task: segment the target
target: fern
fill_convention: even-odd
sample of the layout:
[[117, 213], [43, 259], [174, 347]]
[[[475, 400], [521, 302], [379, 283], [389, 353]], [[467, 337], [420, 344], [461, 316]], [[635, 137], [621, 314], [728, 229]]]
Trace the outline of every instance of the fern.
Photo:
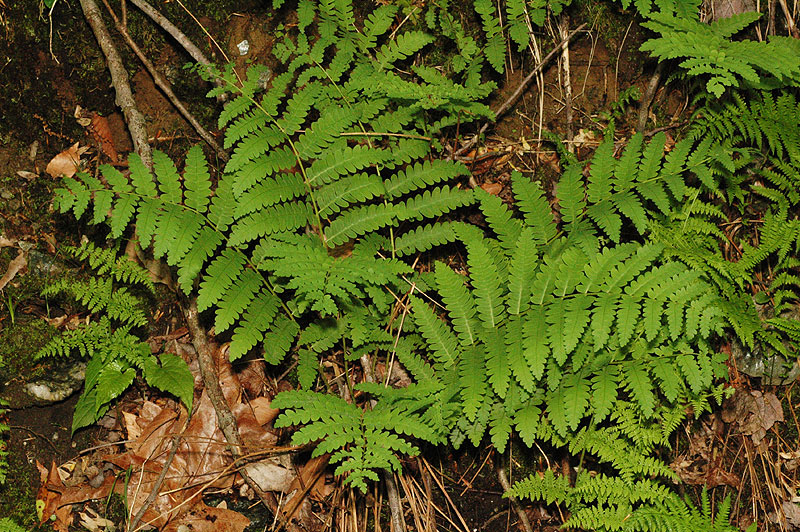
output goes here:
[[132, 331], [147, 324], [142, 299], [123, 286], [114, 286], [114, 280], [153, 289], [147, 271], [125, 258], [118, 258], [115, 251], [102, 249], [86, 242], [79, 248], [65, 248], [74, 257], [87, 261], [98, 274], [107, 277], [92, 277], [88, 281], [60, 280], [43, 290], [46, 295], [67, 294], [88, 308], [90, 314], [100, 317], [76, 329], [67, 331], [52, 340], [36, 353], [35, 358], [59, 356], [65, 357], [77, 351], [83, 357], [88, 359], [84, 390], [75, 408], [72, 427], [73, 431], [96, 422], [108, 409], [111, 402], [122, 394], [133, 382], [139, 370], [149, 385], [173, 394], [191, 410], [193, 395], [193, 378], [185, 361], [173, 354], [164, 354], [158, 357], [151, 354], [149, 345], [138, 338]]
[[[301, 426], [292, 435], [295, 444], [317, 443], [314, 454], [329, 453], [344, 481], [364, 491], [381, 469], [399, 470], [401, 456], [418, 452], [419, 442], [479, 445], [486, 437], [502, 453], [515, 431], [529, 447], [543, 442], [587, 458], [575, 484], [550, 472], [529, 480], [517, 495], [568, 504], [574, 527], [619, 529], [631, 526], [631, 515], [641, 515], [634, 528], [648, 529], [669, 496], [662, 482], [675, 476], [656, 455], [691, 405], [701, 410], [721, 394], [712, 388], [715, 377], [724, 373], [723, 357], [713, 351], [714, 337], [731, 327], [740, 338], [798, 336], [797, 327], [777, 316], [764, 328], [744, 290], [743, 278], [772, 257], [783, 264], [774, 293], [786, 305], [798, 277], [792, 271], [799, 230], [789, 219], [794, 178], [792, 165], [764, 167], [768, 186], [755, 193], [778, 207], [765, 219], [763, 245], [749, 247], [736, 267], [717, 252], [726, 211], [714, 203], [727, 189], [754, 154], [701, 133], [675, 143], [665, 155], [667, 135], [634, 135], [618, 158], [611, 130], [587, 167], [562, 151], [565, 170], [551, 199], [538, 184], [517, 172], [512, 175], [513, 209], [498, 198], [466, 187], [467, 166], [434, 158], [443, 129], [494, 117], [483, 102], [495, 85], [484, 80], [484, 61], [498, 73], [505, 67], [504, 28], [519, 47], [527, 45], [530, 25], [542, 25], [547, 12], [557, 15], [567, 2], [517, 0], [498, 5], [482, 0], [473, 2], [484, 36], [469, 34], [443, 0], [425, 12], [426, 28], [390, 33], [396, 8], [383, 5], [359, 22], [349, 1], [298, 2], [297, 25], [274, 48], [282, 71], [263, 88], [263, 67], [251, 67], [241, 82], [230, 68], [208, 70], [232, 96], [220, 119], [232, 157], [214, 180], [199, 148], [190, 149], [182, 168], [157, 152], [152, 171], [131, 155], [128, 176], [106, 165], [97, 179], [81, 173], [57, 192], [56, 207], [95, 223], [106, 222], [116, 239], [134, 224], [142, 246], [177, 269], [180, 288], [214, 316], [215, 332], [230, 340], [232, 360], [258, 350], [271, 365], [296, 357], [299, 389], [278, 394], [272, 406], [283, 409], [277, 427]], [[708, 88], [793, 80], [792, 59], [775, 66], [757, 55], [765, 46], [744, 47], [740, 58], [713, 57], [714, 49], [687, 50], [701, 34], [725, 50], [739, 50], [729, 37], [747, 22], [747, 17], [702, 28], [688, 14], [693, 2], [636, 2], [660, 38], [649, 43], [654, 53], [688, 57], [691, 75], [711, 75]], [[86, 423], [131, 382], [139, 368], [155, 386], [167, 386], [178, 367], [162, 357], [160, 377], [131, 334], [136, 321], [119, 327], [106, 316], [50, 349], [53, 354], [81, 349], [90, 359]], [[398, 361], [415, 379], [406, 389], [366, 381], [356, 385], [356, 403], [320, 390], [327, 370], [318, 361], [332, 355], [346, 362]], [[462, 273], [441, 262], [421, 274], [403, 260], [444, 244], [465, 251]], [[765, 126], [747, 133], [777, 154], [797, 149], [791, 138]], [[452, 42], [457, 50], [441, 70], [415, 60], [418, 52]], [[108, 309], [114, 283], [75, 293], [96, 309]], [[483, 228], [458, 220], [462, 211], [477, 206], [484, 218]], [[100, 352], [110, 361], [106, 375], [96, 371]], [[410, 305], [398, 320], [398, 305]]]
[[717, 21], [709, 25], [702, 23], [694, 16], [687, 16], [663, 11], [648, 13], [644, 26], [660, 35], [644, 43], [641, 48], [662, 60], [682, 58], [680, 65], [691, 76], [708, 76], [706, 91], [719, 98], [729, 88], [762, 88], [779, 86], [796, 85], [800, 77], [800, 62], [797, 58], [800, 49], [796, 39], [781, 37], [775, 37], [765, 42], [745, 41], [731, 41], [732, 36], [759, 18], [760, 14], [751, 12], [738, 14], [730, 18]]
[[366, 411], [339, 398], [305, 391], [292, 391], [279, 394], [271, 403], [274, 408], [286, 409], [276, 424], [277, 428], [301, 423], [306, 426], [293, 434], [293, 442], [298, 445], [318, 440], [324, 437], [324, 441], [316, 446], [313, 456], [319, 456], [325, 453], [332, 453], [331, 461], [339, 464], [334, 473], [338, 475], [344, 475], [345, 483], [366, 491], [368, 481], [378, 481], [376, 470], [385, 469], [400, 470], [400, 462], [395, 454], [414, 455], [420, 451], [408, 441], [408, 437], [416, 437], [430, 441], [436, 440], [433, 432], [421, 418], [406, 411], [398, 411], [380, 406]]

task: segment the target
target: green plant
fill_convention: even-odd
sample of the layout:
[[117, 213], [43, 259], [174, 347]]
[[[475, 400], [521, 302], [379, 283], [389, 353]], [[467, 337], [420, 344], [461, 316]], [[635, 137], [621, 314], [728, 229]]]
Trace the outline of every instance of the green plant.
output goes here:
[[12, 299], [11, 294], [6, 294], [6, 299], [5, 304], [12, 326], [16, 323], [15, 318], [15, 305]]
[[[785, 235], [761, 245], [733, 283], [717, 261], [722, 233], [713, 222], [721, 208], [700, 198], [732, 191], [720, 178], [741, 168], [736, 150], [713, 136], [680, 140], [665, 154], [666, 135], [633, 135], [618, 159], [611, 130], [586, 168], [561, 149], [565, 171], [558, 181], [554, 209], [539, 186], [518, 173], [513, 176], [514, 206], [463, 185], [469, 171], [463, 164], [434, 158], [439, 136], [447, 127], [492, 117], [483, 100], [495, 86], [483, 81], [484, 53], [491, 68], [501, 71], [500, 28], [488, 3], [475, 2], [488, 42], [469, 34], [441, 2], [427, 10], [426, 23], [435, 36], [417, 30], [390, 34], [397, 8], [383, 5], [358, 22], [348, 1], [299, 1], [298, 24], [274, 46], [282, 69], [267, 83], [264, 67], [252, 67], [240, 83], [231, 68], [209, 71], [233, 97], [219, 118], [233, 155], [215, 182], [199, 147], [189, 150], [181, 172], [164, 153], [154, 152], [152, 172], [133, 154], [129, 159], [129, 176], [105, 165], [99, 178], [80, 173], [56, 193], [57, 208], [107, 224], [116, 239], [133, 223], [142, 246], [177, 269], [179, 287], [204, 311], [213, 309], [215, 333], [230, 336], [232, 360], [258, 348], [271, 364], [296, 356], [299, 389], [279, 394], [272, 405], [283, 410], [277, 426], [305, 425], [292, 435], [296, 443], [319, 442], [314, 453], [328, 453], [347, 483], [364, 490], [380, 469], [401, 467], [398, 455], [418, 453], [417, 441], [479, 444], [486, 435], [502, 451], [515, 431], [528, 446], [542, 441], [580, 458], [576, 483], [549, 472], [518, 485], [516, 494], [570, 505], [576, 527], [651, 530], [674, 512], [681, 528], [692, 519], [713, 520], [709, 511], [689, 509], [662, 484], [675, 476], [656, 454], [690, 409], [699, 413], [724, 394], [713, 380], [724, 373], [724, 357], [715, 351], [715, 339], [730, 327], [748, 343], [763, 326], [740, 280], [770, 255], [789, 256]], [[358, 362], [367, 373], [378, 360], [401, 362], [416, 382], [398, 390], [375, 382], [351, 382], [351, 365]], [[441, 262], [423, 274], [402, 260], [446, 243], [464, 247], [468, 274], [462, 276]], [[456, 46], [447, 69], [440, 70], [412, 60], [437, 37]], [[323, 381], [320, 357], [340, 357], [346, 376], [338, 386]], [[509, 1], [512, 37], [520, 44], [523, 13], [539, 4]], [[460, 220], [458, 210], [478, 203], [486, 230]], [[115, 308], [80, 290], [68, 289], [96, 309]], [[775, 233], [793, 232], [785, 208], [774, 221]], [[718, 25], [711, 30], [729, 38], [732, 26]], [[643, 3], [637, 7], [653, 20], [661, 20]], [[446, 317], [429, 306], [427, 300], [437, 301]], [[106, 393], [92, 414], [113, 398]], [[625, 520], [633, 511], [641, 520]]]
[[0, 532], [27, 532], [26, 529], [20, 526], [10, 518], [2, 518], [0, 521]]
[[745, 12], [707, 24], [699, 20], [699, 9], [701, 2], [697, 0], [670, 0], [644, 1], [621, 0], [625, 9], [633, 3], [645, 20], [643, 26], [655, 32], [657, 36], [648, 40], [641, 46], [641, 50], [649, 52], [660, 60], [681, 59], [679, 66], [685, 70], [687, 76], [694, 78], [707, 77], [706, 89], [709, 94], [720, 97], [727, 88], [770, 88], [796, 86], [800, 80], [800, 41], [790, 37], [771, 36], [769, 41], [735, 40], [734, 37], [761, 17], [759, 12]]
[[[1, 421], [0, 422], [0, 485], [4, 484], [7, 480], [8, 468], [8, 451], [6, 447], [5, 436], [9, 429], [8, 425]], [[6, 401], [0, 400], [0, 420], [2, 420], [7, 411], [3, 407], [7, 405]]]
[[80, 280], [62, 279], [48, 286], [43, 293], [48, 296], [66, 294], [87, 308], [92, 315], [99, 317], [73, 330], [69, 330], [52, 340], [35, 354], [35, 358], [67, 356], [76, 351], [88, 359], [84, 390], [76, 405], [71, 431], [95, 423], [108, 409], [110, 404], [133, 383], [138, 371], [142, 372], [149, 385], [176, 395], [190, 410], [193, 396], [193, 378], [186, 363], [174, 354], [151, 355], [149, 345], [138, 338], [133, 331], [147, 324], [141, 298], [124, 286], [116, 285], [122, 283], [154, 290], [148, 272], [126, 258], [117, 258], [115, 250], [104, 250], [87, 242], [76, 248], [66, 248], [67, 253], [80, 260], [86, 260], [99, 277], [92, 277], [85, 281]]
[[[797, 156], [800, 152], [800, 133], [791, 119], [800, 107], [791, 91], [757, 91], [719, 102], [709, 103], [699, 109], [688, 138], [717, 152], [731, 154], [710, 167], [711, 171], [703, 175], [701, 189], [697, 189], [685, 205], [665, 219], [652, 224], [654, 240], [666, 245], [667, 253], [707, 275], [726, 297], [727, 312], [742, 344], [757, 350], [776, 352], [792, 361], [796, 356], [795, 344], [800, 328], [794, 309], [800, 294], [799, 262], [796, 257], [800, 247], [800, 223], [794, 213], [800, 201], [797, 189], [800, 178]], [[722, 231], [718, 224], [739, 225], [743, 228], [733, 236]], [[718, 245], [727, 239], [738, 252], [726, 256]], [[738, 212], [737, 221], [729, 222], [731, 212]], [[761, 310], [757, 312], [754, 301]]]

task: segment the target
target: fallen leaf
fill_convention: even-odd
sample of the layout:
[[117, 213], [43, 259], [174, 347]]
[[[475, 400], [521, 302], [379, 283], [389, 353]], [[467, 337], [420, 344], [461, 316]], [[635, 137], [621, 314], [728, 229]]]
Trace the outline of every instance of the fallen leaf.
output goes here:
[[10, 281], [14, 279], [18, 272], [27, 266], [27, 258], [24, 251], [20, 251], [17, 256], [10, 262], [6, 272], [0, 279], [0, 290], [2, 290]]
[[482, 183], [481, 188], [488, 193], [496, 196], [500, 194], [503, 189], [503, 185], [499, 183], [493, 182]]
[[46, 172], [53, 177], [63, 176], [68, 178], [74, 176], [80, 169], [80, 160], [82, 155], [89, 149], [88, 146], [80, 147], [77, 141], [74, 145], [55, 156], [48, 164], [46, 168]]
[[266, 397], [257, 397], [249, 401], [249, 404], [252, 409], [257, 422], [258, 423], [263, 426], [272, 421], [276, 418], [280, 411], [271, 407], [271, 401]]
[[141, 435], [141, 429], [136, 421], [137, 421], [137, 417], [134, 413], [123, 411], [123, 419], [126, 430], [128, 440], [137, 440]]
[[36, 466], [40, 474], [40, 486], [37, 496], [37, 508], [42, 507], [41, 515], [39, 515], [41, 524], [50, 521], [54, 529], [59, 532], [68, 532], [69, 527], [73, 521], [73, 515], [71, 511], [71, 506], [62, 503], [62, 493], [64, 490], [64, 485], [59, 475], [55, 462], [53, 462], [49, 470], [37, 461]]
[[39, 175], [33, 172], [20, 170], [16, 172], [18, 176], [29, 181], [31, 181], [37, 178], [38, 176]]
[[81, 525], [91, 532], [99, 532], [105, 529], [114, 530], [114, 523], [111, 521], [98, 515], [95, 511], [88, 507], [85, 512], [80, 512], [79, 514]]
[[16, 241], [14, 240], [9, 239], [3, 235], [1, 233], [0, 235], [0, 248], [5, 247], [10, 247], [16, 245]]
[[750, 435], [754, 443], [758, 445], [766, 435], [767, 431], [776, 423], [784, 421], [782, 406], [775, 394], [769, 392], [763, 393], [757, 390], [745, 391], [737, 389], [736, 393], [727, 401], [722, 413], [723, 420], [728, 423], [736, 422], [743, 434]]
[[247, 464], [244, 468], [250, 476], [258, 485], [264, 491], [288, 492], [296, 476], [294, 471], [285, 467], [278, 462], [276, 458], [269, 458], [261, 461]]
[[599, 144], [602, 138], [598, 133], [592, 130], [584, 129], [580, 129], [577, 135], [573, 139], [574, 144], [579, 145], [587, 144], [591, 145], [595, 145]]
[[119, 162], [118, 153], [115, 147], [113, 137], [107, 118], [96, 113], [92, 113], [91, 118], [91, 123], [89, 129], [93, 137], [98, 144], [101, 151], [114, 163]]

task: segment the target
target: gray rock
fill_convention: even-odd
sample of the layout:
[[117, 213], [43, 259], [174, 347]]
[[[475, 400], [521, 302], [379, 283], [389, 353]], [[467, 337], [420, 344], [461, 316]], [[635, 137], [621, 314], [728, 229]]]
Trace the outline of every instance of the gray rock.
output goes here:
[[65, 400], [82, 388], [85, 376], [86, 363], [82, 361], [74, 361], [61, 362], [48, 369], [46, 377], [27, 382], [18, 377], [6, 383], [0, 396], [7, 401], [10, 408], [19, 409], [31, 406], [45, 406]]

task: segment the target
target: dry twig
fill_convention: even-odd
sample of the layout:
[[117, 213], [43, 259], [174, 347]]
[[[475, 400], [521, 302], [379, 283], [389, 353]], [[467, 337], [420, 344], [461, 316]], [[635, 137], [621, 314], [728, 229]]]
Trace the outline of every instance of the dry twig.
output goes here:
[[[534, 77], [560, 52], [562, 47], [567, 45], [570, 40], [588, 25], [584, 23], [570, 33], [544, 57], [520, 83], [513, 93], [508, 98], [495, 112], [495, 115], [498, 119], [514, 105]], [[450, 155], [450, 159], [454, 158], [466, 152], [478, 143], [480, 136], [490, 127], [487, 121], [481, 128], [477, 134], [460, 148]]]
[[116, 103], [122, 109], [133, 142], [134, 148], [148, 168], [152, 168], [152, 155], [150, 146], [147, 141], [147, 135], [144, 117], [138, 109], [131, 90], [128, 76], [121, 58], [114, 45], [103, 20], [99, 8], [94, 0], [79, 0], [84, 14], [93, 31], [106, 59], [116, 94]]
[[663, 67], [663, 63], [658, 63], [648, 83], [645, 93], [642, 98], [640, 106], [636, 130], [638, 132], [644, 131], [649, 115], [650, 109], [658, 87], [661, 78]]
[[[525, 532], [533, 532], [531, 524], [525, 511], [515, 496], [510, 496], [511, 505], [518, 516]], [[499, 481], [504, 491], [507, 492], [511, 489], [511, 487], [506, 474], [505, 467], [502, 463], [498, 463], [496, 469]]]
[[561, 22], [558, 27], [561, 38], [561, 70], [563, 74], [563, 84], [565, 101], [566, 119], [566, 134], [567, 148], [570, 152], [574, 152], [574, 146], [571, 142], [573, 139], [573, 130], [572, 126], [573, 118], [573, 95], [571, 79], [569, 45], [569, 34], [568, 30], [569, 22], [569, 17], [562, 13]]
[[[145, 0], [130, 0], [133, 4], [148, 16], [159, 26], [172, 36], [196, 62], [207, 67], [212, 66], [212, 64], [199, 48], [178, 28], [170, 21], [154, 8]], [[222, 85], [222, 81], [217, 79], [213, 82], [218, 87]], [[225, 101], [225, 95], [221, 95], [217, 97], [217, 101]]]
[[192, 126], [200, 136], [217, 154], [220, 159], [224, 161], [228, 161], [228, 155], [216, 141], [213, 136], [209, 133], [189, 111], [172, 90], [170, 84], [163, 77], [131, 37], [126, 28], [121, 22], [109, 4], [107, 0], [103, 0], [104, 4], [111, 16], [119, 33], [121, 34], [128, 45], [134, 52], [145, 67], [157, 86], [162, 90], [172, 104], [178, 111]]

